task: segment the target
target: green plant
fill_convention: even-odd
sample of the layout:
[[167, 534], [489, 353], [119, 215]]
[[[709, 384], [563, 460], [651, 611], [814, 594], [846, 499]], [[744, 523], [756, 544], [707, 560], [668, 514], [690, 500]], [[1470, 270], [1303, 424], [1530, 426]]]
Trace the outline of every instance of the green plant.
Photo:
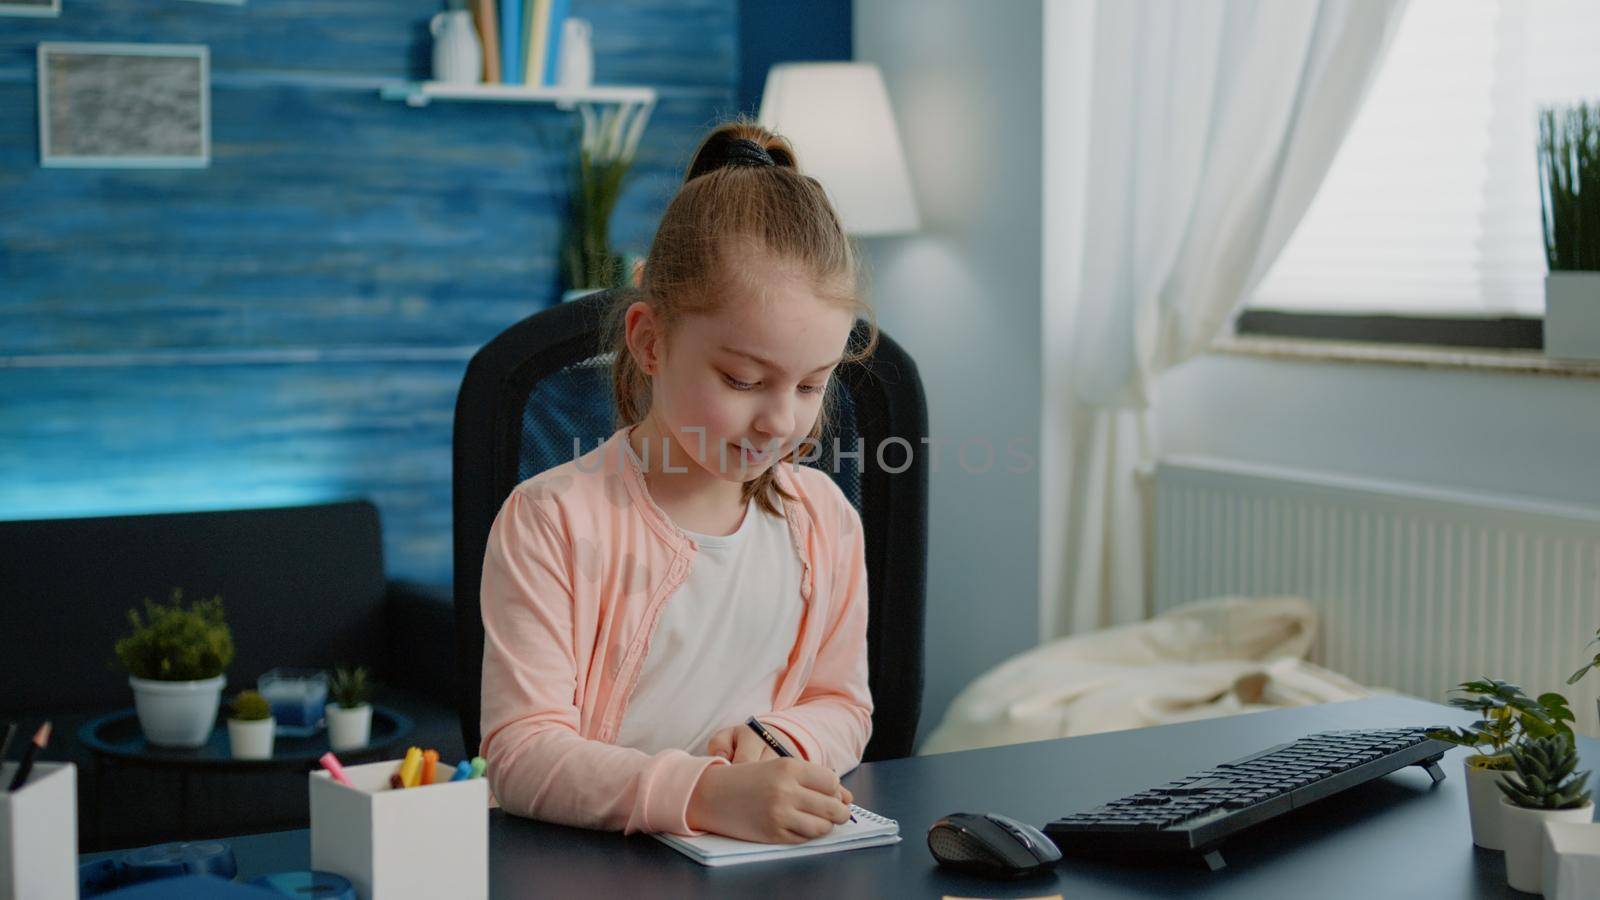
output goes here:
[[196, 601], [185, 609], [181, 589], [174, 589], [170, 603], [164, 604], [145, 599], [143, 617], [138, 609], [129, 609], [128, 618], [132, 631], [115, 642], [114, 652], [122, 667], [134, 677], [152, 680], [173, 681], [204, 680], [221, 675], [234, 658], [234, 646], [220, 597]]
[[1510, 749], [1515, 772], [1502, 777], [1496, 785], [1513, 804], [1527, 809], [1546, 810], [1572, 809], [1582, 807], [1589, 803], [1592, 794], [1587, 787], [1590, 771], [1573, 774], [1578, 758], [1574, 740], [1570, 736], [1551, 735], [1531, 739]]
[[1543, 108], [1539, 114], [1539, 162], [1541, 209], [1547, 263], [1550, 271], [1600, 271], [1600, 107], [1580, 104], [1566, 108]]
[[244, 721], [256, 721], [271, 718], [271, 710], [269, 702], [259, 693], [253, 690], [246, 690], [239, 693], [231, 703], [232, 718]]
[[1575, 720], [1566, 697], [1554, 692], [1543, 694], [1536, 699], [1528, 698], [1519, 686], [1486, 677], [1460, 684], [1453, 692], [1462, 695], [1450, 698], [1450, 706], [1478, 713], [1479, 719], [1466, 727], [1437, 729], [1428, 732], [1429, 737], [1475, 750], [1476, 755], [1469, 757], [1468, 764], [1485, 769], [1508, 770], [1513, 765], [1509, 750], [1526, 739], [1553, 735], [1571, 738], [1570, 723]]
[[624, 284], [624, 260], [610, 245], [610, 221], [635, 157], [650, 110], [648, 106], [636, 104], [618, 104], [596, 115], [588, 106], [581, 106], [581, 131], [561, 260], [563, 284], [567, 289], [610, 288]]
[[353, 668], [336, 668], [329, 684], [329, 694], [340, 708], [351, 709], [359, 707], [369, 702], [373, 687], [368, 670], [364, 667], [358, 666]]
[[[1569, 685], [1575, 684], [1592, 669], [1600, 669], [1600, 651], [1597, 651], [1591, 661], [1584, 665], [1576, 671], [1568, 678], [1567, 683]], [[1588, 646], [1600, 646], [1600, 629], [1596, 629], [1596, 638], [1590, 642]]]

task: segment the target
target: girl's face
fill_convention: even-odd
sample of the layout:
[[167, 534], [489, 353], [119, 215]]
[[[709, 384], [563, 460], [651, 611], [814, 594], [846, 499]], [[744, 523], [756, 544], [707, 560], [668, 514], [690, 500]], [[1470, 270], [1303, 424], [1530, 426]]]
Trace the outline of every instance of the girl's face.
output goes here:
[[671, 436], [672, 465], [682, 466], [685, 455], [705, 471], [722, 480], [738, 483], [750, 480], [798, 446], [817, 421], [829, 380], [844, 351], [855, 319], [854, 312], [818, 297], [807, 279], [768, 266], [727, 299], [721, 313], [685, 317], [665, 342], [650, 308], [640, 301], [627, 311], [628, 342], [653, 384], [649, 433], [652, 456], [661, 453], [661, 431]]

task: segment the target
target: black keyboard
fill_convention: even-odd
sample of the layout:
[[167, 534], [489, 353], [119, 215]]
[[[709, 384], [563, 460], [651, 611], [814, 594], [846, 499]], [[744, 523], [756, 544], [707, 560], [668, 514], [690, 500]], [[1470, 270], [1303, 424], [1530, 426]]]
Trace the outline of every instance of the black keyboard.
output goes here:
[[1213, 871], [1225, 865], [1218, 848], [1222, 841], [1263, 822], [1336, 793], [1412, 765], [1423, 766], [1437, 783], [1445, 778], [1437, 763], [1451, 745], [1426, 737], [1427, 727], [1377, 730], [1331, 731], [1307, 736], [1049, 823], [1044, 831], [1066, 855], [1147, 860], [1152, 856], [1197, 855]]

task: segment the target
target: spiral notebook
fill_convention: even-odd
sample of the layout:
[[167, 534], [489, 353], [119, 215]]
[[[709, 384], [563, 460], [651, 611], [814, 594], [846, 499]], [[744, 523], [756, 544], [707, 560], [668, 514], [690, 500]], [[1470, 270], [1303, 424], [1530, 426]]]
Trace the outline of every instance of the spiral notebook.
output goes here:
[[772, 844], [752, 842], [711, 834], [691, 837], [655, 832], [656, 838], [704, 866], [721, 866], [822, 854], [896, 843], [901, 840], [897, 821], [871, 812], [853, 804], [850, 809], [858, 821], [837, 825], [828, 835], [799, 844]]

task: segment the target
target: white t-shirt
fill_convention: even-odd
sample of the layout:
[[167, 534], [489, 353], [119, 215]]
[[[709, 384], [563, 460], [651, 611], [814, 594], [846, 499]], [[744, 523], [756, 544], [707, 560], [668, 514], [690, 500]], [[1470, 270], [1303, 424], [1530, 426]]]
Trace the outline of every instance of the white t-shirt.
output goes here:
[[699, 546], [686, 581], [666, 600], [655, 627], [647, 656], [614, 742], [653, 754], [669, 747], [704, 756], [709, 738], [723, 728], [744, 723], [749, 716], [770, 713], [776, 688], [797, 639], [803, 608], [801, 593], [802, 565], [784, 517], [770, 515], [751, 502], [738, 529], [731, 535], [715, 536], [684, 532]]

